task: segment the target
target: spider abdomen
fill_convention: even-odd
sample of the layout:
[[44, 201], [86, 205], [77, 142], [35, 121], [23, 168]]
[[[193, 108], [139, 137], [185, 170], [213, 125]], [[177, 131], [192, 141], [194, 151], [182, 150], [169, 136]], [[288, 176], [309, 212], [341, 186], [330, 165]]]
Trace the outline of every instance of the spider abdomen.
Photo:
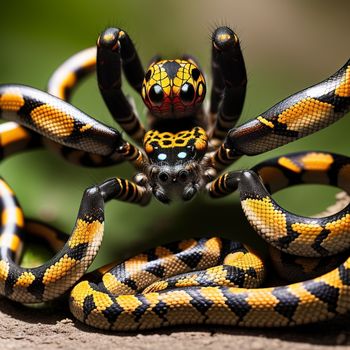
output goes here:
[[196, 114], [205, 97], [206, 89], [205, 81], [204, 77], [193, 60], [185, 60], [178, 59], [174, 60], [163, 60], [152, 63], [148, 69], [142, 84], [142, 97], [151, 114], [155, 117], [160, 118], [179, 118], [192, 116]]

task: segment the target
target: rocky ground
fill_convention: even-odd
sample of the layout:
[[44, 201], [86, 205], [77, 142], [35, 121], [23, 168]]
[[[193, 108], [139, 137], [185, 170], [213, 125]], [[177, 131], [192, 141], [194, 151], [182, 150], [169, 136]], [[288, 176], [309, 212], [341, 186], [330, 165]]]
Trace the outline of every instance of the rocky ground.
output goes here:
[[4, 350], [13, 349], [39, 350], [44, 349], [117, 349], [166, 349], [170, 348], [174, 350], [187, 349], [230, 349], [265, 349], [274, 350], [291, 349], [296, 350], [303, 349], [350, 348], [350, 323], [349, 318], [340, 318], [334, 321], [320, 324], [289, 329], [260, 330], [209, 327], [211, 328], [175, 328], [154, 332], [126, 334], [119, 334], [97, 331], [74, 320], [70, 317], [68, 311], [56, 309], [47, 310], [47, 309], [38, 310], [20, 306], [5, 299], [0, 299], [0, 349]]

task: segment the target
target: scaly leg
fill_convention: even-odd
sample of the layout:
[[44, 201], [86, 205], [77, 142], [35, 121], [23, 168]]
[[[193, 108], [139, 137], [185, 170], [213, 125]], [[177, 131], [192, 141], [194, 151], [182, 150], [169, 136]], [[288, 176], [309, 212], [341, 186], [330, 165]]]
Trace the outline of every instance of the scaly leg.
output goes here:
[[337, 121], [348, 113], [350, 109], [350, 60], [334, 74], [325, 80], [313, 86], [294, 94], [278, 103], [256, 118], [249, 121], [236, 128], [230, 130], [221, 146], [211, 157], [211, 164], [217, 170], [221, 170], [230, 165], [242, 155], [255, 155], [266, 152], [313, 133], [326, 127]]
[[77, 85], [80, 81], [96, 69], [96, 47], [90, 47], [79, 52], [72, 56], [60, 65], [55, 71], [52, 75], [48, 83], [47, 92], [65, 101], [69, 101], [73, 90]]
[[126, 160], [132, 162], [135, 167], [140, 168], [146, 160], [141, 151], [137, 148], [123, 139], [120, 132], [97, 121], [71, 105], [55, 97], [36, 89], [19, 85], [0, 85], [0, 109], [1, 117], [5, 119], [14, 121], [31, 129], [45, 137], [62, 145], [66, 146], [104, 157], [114, 157], [115, 154], [119, 154]]
[[4, 220], [1, 227], [0, 242], [0, 294], [13, 300], [25, 303], [35, 303], [54, 299], [66, 292], [83, 275], [94, 259], [99, 249], [103, 237], [104, 215], [104, 203], [113, 199], [146, 205], [151, 195], [146, 189], [126, 180], [115, 178], [106, 181], [100, 185], [92, 187], [86, 190], [83, 196], [73, 232], [65, 245], [50, 261], [38, 267], [32, 268], [23, 268], [16, 263], [22, 246], [24, 220], [22, 211], [12, 191], [4, 180], [0, 179], [0, 201]]
[[272, 194], [284, 188], [303, 183], [332, 185], [339, 187], [348, 193], [350, 192], [348, 168], [350, 164], [350, 158], [332, 153], [311, 151], [286, 155], [266, 161], [258, 165], [251, 170], [231, 172], [222, 175], [208, 186], [209, 194], [215, 198], [223, 197], [238, 189], [240, 193], [241, 204], [248, 220], [258, 234], [262, 236], [266, 241], [280, 250], [290, 254], [309, 257], [322, 257], [336, 254], [350, 248], [350, 233], [348, 229], [350, 212], [350, 204], [335, 214], [327, 217], [317, 218], [310, 218], [296, 215], [284, 209], [272, 198]]
[[229, 130], [234, 127], [240, 116], [242, 111], [245, 97], [247, 80], [246, 71], [243, 57], [240, 46], [239, 40], [236, 34], [228, 27], [219, 27], [214, 32], [212, 36], [212, 69], [213, 83], [210, 104], [210, 111], [211, 115], [216, 115], [216, 120], [212, 134], [214, 141], [214, 146], [222, 142]]
[[[61, 99], [70, 102], [73, 93], [81, 81], [90, 74], [96, 70], [96, 57], [97, 51], [96, 47], [92, 47], [83, 50], [75, 54], [62, 63], [54, 72], [49, 80], [47, 89], [48, 93]], [[123, 162], [124, 158], [120, 154], [116, 153], [111, 156], [104, 156], [79, 150], [62, 145], [46, 138], [42, 138], [42, 143], [51, 151], [57, 154], [69, 162], [82, 166], [97, 167], [101, 167], [113, 165]]]
[[121, 77], [121, 67], [122, 67], [126, 77], [131, 86], [139, 93], [141, 92], [142, 82], [144, 78], [144, 71], [134, 46], [126, 32], [117, 28], [107, 28], [99, 37], [97, 43], [97, 75], [99, 87], [104, 100], [113, 117], [125, 131], [129, 135], [138, 143], [141, 143], [145, 132], [144, 128], [128, 100], [121, 89], [122, 84]]

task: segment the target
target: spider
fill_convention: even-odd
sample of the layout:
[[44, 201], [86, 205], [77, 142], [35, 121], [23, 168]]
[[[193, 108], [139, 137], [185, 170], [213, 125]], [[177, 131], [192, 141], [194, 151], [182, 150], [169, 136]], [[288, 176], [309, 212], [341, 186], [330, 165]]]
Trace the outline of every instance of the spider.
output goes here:
[[[205, 78], [194, 58], [187, 56], [176, 59], [154, 58], [145, 74], [132, 41], [125, 31], [117, 28], [107, 28], [98, 38], [97, 47], [84, 50], [69, 59], [59, 67], [49, 82], [48, 93], [21, 85], [0, 85], [0, 110], [2, 118], [16, 122], [6, 126], [0, 133], [4, 155], [43, 145], [55, 150], [69, 161], [92, 166], [104, 166], [129, 161], [138, 170], [132, 181], [115, 177], [85, 190], [74, 230], [68, 242], [52, 260], [38, 268], [25, 270], [14, 263], [20, 240], [17, 231], [23, 227], [23, 217], [11, 189], [0, 179], [1, 200], [6, 212], [0, 244], [0, 292], [11, 299], [27, 303], [53, 299], [63, 294], [81, 277], [97, 253], [102, 237], [104, 217], [104, 202], [114, 199], [146, 205], [153, 194], [156, 199], [167, 204], [174, 200], [190, 201], [198, 192], [205, 192], [214, 198], [223, 197], [239, 189], [243, 209], [249, 221], [264, 238], [279, 249], [296, 255], [324, 257], [345, 249], [349, 244], [345, 234], [345, 246], [339, 249], [338, 231], [347, 232], [350, 205], [335, 215], [322, 219], [309, 219], [289, 213], [273, 202], [267, 188], [272, 192], [297, 183], [326, 183], [338, 186], [349, 192], [348, 185], [350, 160], [346, 157], [329, 153], [309, 152], [285, 156], [266, 162], [246, 171], [221, 172], [242, 156], [260, 154], [301, 138], [328, 126], [342, 117], [350, 110], [350, 60], [328, 79], [288, 97], [257, 117], [235, 128], [241, 114], [245, 97], [247, 81], [246, 71], [238, 37], [228, 26], [216, 28], [212, 35], [212, 85], [209, 111], [204, 110], [203, 103], [206, 93]], [[202, 295], [195, 289], [188, 289], [186, 304], [191, 311], [200, 311], [205, 320], [213, 316], [210, 322], [265, 326], [303, 323], [307, 322], [291, 314], [290, 304], [297, 309], [301, 300], [309, 299], [311, 308], [323, 308], [324, 304], [346, 306], [336, 312], [343, 313], [349, 309], [347, 298], [349, 291], [348, 259], [340, 268], [325, 276], [321, 286], [313, 279], [307, 284], [295, 285], [297, 296], [277, 287], [269, 290], [247, 290], [241, 293], [220, 286], [217, 290], [211, 287]], [[123, 329], [130, 326], [127, 322], [119, 324], [114, 323], [127, 306], [102, 295], [107, 289], [82, 282], [73, 289], [70, 308], [78, 318], [101, 328]], [[133, 142], [126, 141], [121, 132], [90, 117], [67, 102], [71, 91], [78, 81], [96, 68], [99, 91], [114, 119]], [[141, 297], [127, 295], [133, 305], [142, 305], [130, 313], [135, 317], [133, 327], [151, 327], [143, 324], [142, 316], [148, 312], [158, 313], [164, 322], [163, 315], [172, 304], [173, 299], [161, 300], [154, 308]], [[149, 131], [145, 130], [132, 103], [122, 92], [122, 70], [129, 83], [142, 98], [148, 110]], [[225, 305], [229, 320], [234, 314], [239, 318], [229, 321], [219, 315], [208, 316], [203, 305], [211, 305], [213, 299], [218, 300], [219, 293], [223, 301], [214, 306]], [[130, 277], [123, 269], [122, 277], [114, 278], [112, 272], [107, 272], [109, 280], [114, 279], [128, 291], [137, 287]], [[156, 261], [145, 267], [147, 273], [159, 274], [172, 267]], [[309, 322], [331, 317], [320, 312], [308, 318]], [[329, 292], [335, 282], [343, 289], [337, 296]], [[263, 310], [266, 305], [275, 316], [267, 321]], [[191, 268], [194, 251], [186, 258], [182, 257]], [[280, 310], [274, 310], [272, 306], [280, 295]], [[191, 316], [188, 320], [174, 319], [174, 323], [191, 322]], [[253, 267], [245, 275], [257, 276]], [[304, 313], [309, 315], [308, 306], [303, 304]], [[240, 320], [244, 315], [255, 320]], [[310, 293], [317, 297], [309, 298]]]
[[[202, 103], [206, 94], [206, 85], [204, 76], [193, 57], [185, 56], [180, 59], [165, 60], [158, 57], [154, 58], [145, 74], [131, 39], [123, 29], [107, 28], [97, 39], [97, 55], [94, 49], [88, 49], [76, 55], [60, 67], [50, 81], [48, 92], [63, 99], [68, 99], [72, 87], [86, 74], [96, 67], [99, 89], [106, 104], [113, 117], [135, 144], [130, 143], [123, 138], [121, 132], [96, 121], [70, 105], [47, 94], [28, 87], [2, 85], [2, 117], [17, 121], [57, 143], [52, 147], [59, 150], [67, 159], [90, 165], [99, 166], [118, 163], [125, 160], [130, 161], [138, 171], [133, 182], [120, 179], [107, 180], [100, 188], [111, 188], [108, 198], [118, 197], [123, 200], [145, 204], [149, 201], [151, 193], [161, 202], [170, 203], [172, 199], [190, 200], [200, 191], [208, 192], [212, 197], [219, 197], [225, 194], [225, 176], [213, 182], [220, 172], [242, 156], [260, 154], [305, 136], [329, 125], [344, 115], [348, 108], [346, 104], [347, 98], [333, 93], [343, 78], [348, 63], [330, 78], [310, 88], [290, 96], [256, 118], [235, 128], [243, 107], [247, 82], [246, 71], [238, 37], [228, 26], [216, 28], [212, 35], [212, 84], [209, 112], [203, 110]], [[149, 129], [147, 133], [131, 103], [122, 91], [121, 69], [130, 84], [141, 96], [148, 109]], [[17, 100], [18, 106], [6, 106], [6, 93]], [[81, 150], [79, 155], [72, 156], [73, 149]]]

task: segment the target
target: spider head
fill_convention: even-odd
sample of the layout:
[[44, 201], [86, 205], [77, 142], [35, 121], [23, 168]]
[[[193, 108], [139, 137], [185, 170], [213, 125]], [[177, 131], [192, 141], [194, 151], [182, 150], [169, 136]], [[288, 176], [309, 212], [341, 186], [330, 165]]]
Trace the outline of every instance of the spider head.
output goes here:
[[154, 116], [159, 117], [173, 117], [175, 118], [189, 116], [194, 114], [203, 101], [206, 91], [205, 79], [197, 66], [191, 61], [176, 59], [178, 60], [162, 60], [151, 64], [145, 76], [142, 87], [142, 96], [146, 105]]
[[160, 132], [156, 130], [151, 130], [146, 133], [144, 140], [144, 148], [149, 159], [150, 164], [147, 171], [148, 181], [156, 198], [164, 203], [168, 203], [173, 199], [180, 199], [187, 201], [193, 198], [201, 184], [202, 178], [202, 171], [199, 162], [203, 157], [207, 150], [208, 142], [208, 137], [204, 130], [200, 127], [196, 127], [191, 130], [182, 131], [175, 134], [168, 132]]

